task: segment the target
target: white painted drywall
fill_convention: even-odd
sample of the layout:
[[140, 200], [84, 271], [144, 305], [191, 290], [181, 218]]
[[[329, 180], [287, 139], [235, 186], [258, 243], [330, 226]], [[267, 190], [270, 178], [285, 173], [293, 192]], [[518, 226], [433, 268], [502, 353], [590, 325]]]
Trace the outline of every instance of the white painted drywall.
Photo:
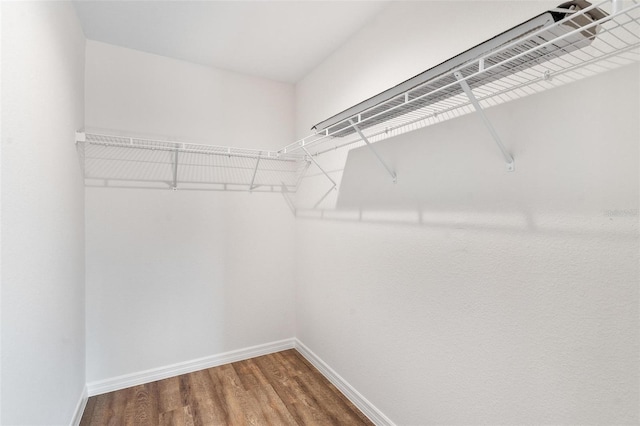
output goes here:
[[[87, 378], [92, 382], [291, 337], [294, 332], [294, 294], [293, 267], [294, 219], [283, 198], [277, 194], [205, 192], [86, 188], [87, 325]], [[293, 139], [293, 86], [241, 75], [88, 40], [86, 56], [86, 124], [88, 129], [109, 129], [128, 134], [175, 138], [200, 143], [274, 149]]]
[[57, 425], [70, 423], [85, 386], [84, 242], [84, 190], [74, 145], [75, 131], [83, 126], [84, 37], [73, 8], [69, 2], [3, 2], [2, 9], [2, 308], [2, 425]]
[[[332, 200], [339, 209], [325, 211], [322, 219], [307, 215], [296, 220], [297, 337], [397, 424], [638, 424], [638, 301], [639, 263], [638, 212], [639, 69], [633, 66], [488, 110], [488, 114], [516, 159], [516, 173], [506, 173], [502, 158], [477, 117], [470, 115], [375, 145], [398, 173], [398, 183], [394, 185], [372, 155], [363, 148], [349, 152], [339, 195]], [[540, 3], [441, 2], [394, 4], [297, 86], [298, 137], [311, 125], [412, 75], [534, 14]], [[322, 175], [311, 177], [299, 199], [307, 202], [322, 194]], [[340, 154], [318, 158], [341, 177]]]

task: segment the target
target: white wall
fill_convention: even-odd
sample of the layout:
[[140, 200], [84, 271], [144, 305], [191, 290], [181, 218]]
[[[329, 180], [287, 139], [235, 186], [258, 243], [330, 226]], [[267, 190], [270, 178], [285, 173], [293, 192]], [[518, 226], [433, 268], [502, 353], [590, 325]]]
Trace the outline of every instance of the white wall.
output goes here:
[[[638, 298], [639, 266], [638, 211], [639, 69], [633, 66], [488, 110], [490, 117], [516, 159], [516, 173], [506, 173], [500, 154], [476, 116], [466, 116], [375, 145], [399, 175], [395, 186], [366, 148], [349, 152], [335, 211], [325, 211], [322, 220], [306, 215], [296, 221], [297, 337], [397, 424], [638, 424]], [[395, 3], [297, 86], [298, 137], [317, 122], [444, 59], [439, 53], [452, 55], [536, 13], [544, 5], [527, 3]], [[340, 178], [339, 155], [318, 158]], [[309, 184], [300, 199], [312, 200], [322, 192], [317, 185]], [[386, 36], [391, 38], [406, 49], [384, 48]], [[460, 34], [446, 28], [460, 25], [474, 29]], [[441, 16], [456, 16], [452, 24]], [[481, 20], [482, 10], [492, 12]], [[430, 25], [418, 25], [422, 18]]]
[[74, 132], [83, 126], [84, 37], [72, 6], [66, 2], [2, 2], [2, 13], [2, 286], [2, 424], [54, 425], [70, 423], [85, 386], [84, 275], [84, 190], [74, 145]]
[[[279, 194], [204, 192], [86, 188], [87, 326], [87, 377], [91, 382], [292, 337], [294, 333], [294, 294], [293, 267], [294, 219], [283, 198]], [[293, 86], [214, 69], [96, 42], [88, 41], [86, 56], [86, 126], [90, 129], [109, 129], [130, 134], [178, 138], [183, 141], [273, 149], [293, 139]]]

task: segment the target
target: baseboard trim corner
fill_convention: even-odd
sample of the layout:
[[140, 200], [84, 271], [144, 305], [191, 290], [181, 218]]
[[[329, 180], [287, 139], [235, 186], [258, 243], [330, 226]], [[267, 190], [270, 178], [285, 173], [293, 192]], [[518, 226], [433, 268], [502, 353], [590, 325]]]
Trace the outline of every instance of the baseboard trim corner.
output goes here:
[[73, 426], [79, 426], [89, 397], [87, 385], [85, 385], [81, 394], [78, 402], [76, 405], [72, 419], [70, 425]]
[[296, 338], [294, 348], [313, 365], [363, 413], [377, 426], [396, 426], [393, 422], [343, 378], [334, 370], [305, 345], [301, 341]]
[[248, 359], [281, 351], [294, 348], [295, 346], [295, 339], [291, 338], [254, 346], [187, 361], [134, 373], [119, 376], [107, 379], [87, 383], [88, 395], [93, 396], [172, 377], [201, 370]]

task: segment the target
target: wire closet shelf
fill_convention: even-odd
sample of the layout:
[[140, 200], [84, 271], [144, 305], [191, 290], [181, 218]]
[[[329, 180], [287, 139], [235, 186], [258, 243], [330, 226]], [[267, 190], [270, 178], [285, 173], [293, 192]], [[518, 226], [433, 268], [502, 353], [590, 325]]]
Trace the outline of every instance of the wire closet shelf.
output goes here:
[[640, 1], [605, 0], [583, 8], [555, 9], [549, 13], [561, 13], [562, 18], [543, 28], [532, 31], [463, 62], [450, 60], [429, 71], [439, 70], [436, 76], [352, 114], [350, 109], [328, 124], [307, 137], [287, 145], [278, 151], [267, 151], [132, 138], [117, 136], [80, 133], [76, 141], [87, 186], [123, 186], [142, 185], [146, 187], [248, 191], [295, 192], [310, 165], [322, 154], [338, 149], [351, 149], [419, 129], [475, 111], [478, 106], [483, 109], [521, 98], [640, 61]]
[[76, 139], [77, 149], [87, 186], [148, 188], [168, 189], [269, 192], [295, 192], [302, 176], [308, 165], [303, 156], [296, 154], [283, 154], [272, 151], [216, 146], [89, 133], [78, 133]]

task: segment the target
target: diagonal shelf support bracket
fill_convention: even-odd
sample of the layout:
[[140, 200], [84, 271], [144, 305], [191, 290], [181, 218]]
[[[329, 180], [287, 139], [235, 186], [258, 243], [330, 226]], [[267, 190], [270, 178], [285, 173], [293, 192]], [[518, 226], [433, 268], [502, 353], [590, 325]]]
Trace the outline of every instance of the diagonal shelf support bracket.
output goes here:
[[305, 152], [308, 157], [319, 169], [332, 184], [333, 185], [331, 189], [337, 188], [337, 184], [328, 174], [318, 163], [304, 146], [301, 146], [302, 150]]
[[478, 100], [473, 93], [470, 87], [460, 72], [456, 71], [454, 75], [463, 90], [471, 103], [482, 119], [485, 125], [489, 131], [502, 154], [506, 162], [506, 167], [507, 171], [511, 172], [515, 170], [514, 161], [513, 157], [506, 149], [502, 143], [498, 134], [488, 118]]
[[250, 185], [249, 186], [249, 191], [252, 192], [252, 191], [255, 187], [254, 184], [258, 169], [260, 162], [262, 152], [260, 152], [257, 159], [253, 173]]
[[375, 149], [373, 146], [361, 131], [360, 129], [352, 119], [349, 119], [349, 123], [358, 134], [378, 160], [391, 176], [393, 180], [393, 183], [397, 183], [397, 174], [388, 166], [384, 160]]

